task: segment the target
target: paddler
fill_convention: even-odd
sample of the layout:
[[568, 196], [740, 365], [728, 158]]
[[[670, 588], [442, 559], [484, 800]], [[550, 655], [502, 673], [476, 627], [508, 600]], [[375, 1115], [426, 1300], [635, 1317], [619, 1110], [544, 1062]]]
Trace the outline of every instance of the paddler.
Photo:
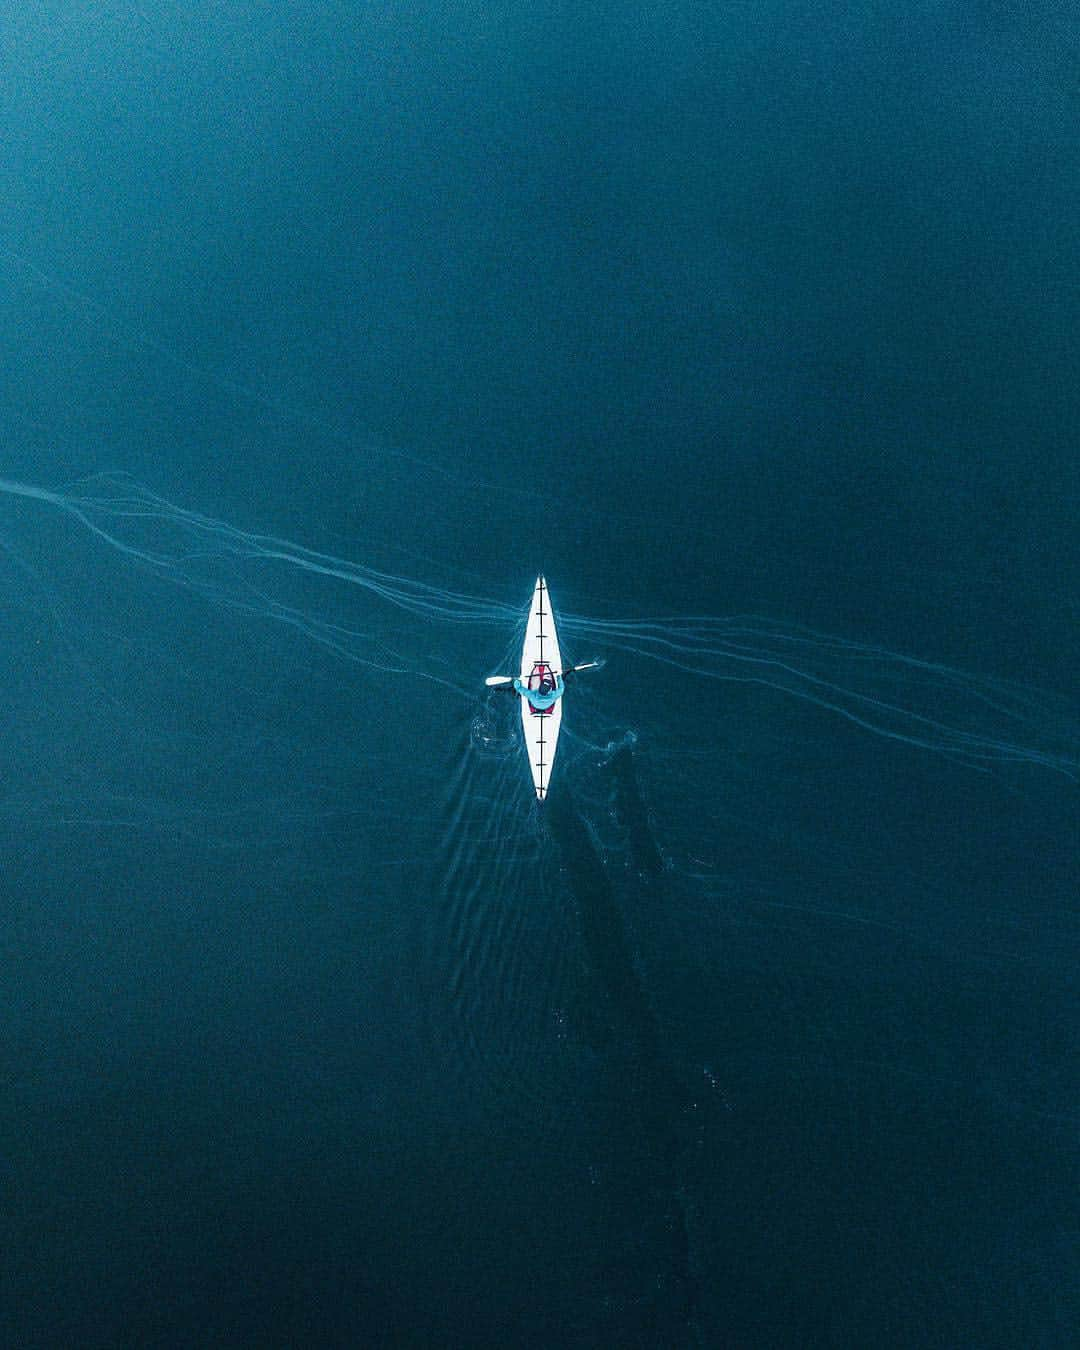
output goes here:
[[537, 711], [548, 711], [564, 693], [564, 680], [562, 674], [545, 671], [536, 688], [530, 688], [528, 684], [519, 677], [514, 678], [512, 684], [513, 690], [528, 701], [531, 707]]

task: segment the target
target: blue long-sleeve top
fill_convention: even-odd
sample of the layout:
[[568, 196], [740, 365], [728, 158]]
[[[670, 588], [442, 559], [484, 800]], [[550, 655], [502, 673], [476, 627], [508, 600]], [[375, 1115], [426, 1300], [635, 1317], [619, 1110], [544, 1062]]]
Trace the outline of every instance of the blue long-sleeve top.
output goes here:
[[556, 701], [562, 696], [564, 689], [564, 682], [561, 675], [555, 675], [555, 689], [545, 695], [538, 690], [530, 690], [526, 682], [516, 677], [513, 681], [513, 688], [518, 694], [527, 699], [532, 706], [539, 710], [545, 710], [553, 706]]

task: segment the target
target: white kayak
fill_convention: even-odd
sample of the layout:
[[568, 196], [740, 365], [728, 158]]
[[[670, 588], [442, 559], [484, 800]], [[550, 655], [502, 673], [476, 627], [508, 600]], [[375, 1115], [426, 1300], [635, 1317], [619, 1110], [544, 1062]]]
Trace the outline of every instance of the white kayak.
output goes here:
[[[528, 688], [539, 688], [542, 678], [562, 672], [562, 662], [549, 593], [544, 577], [539, 576], [536, 583], [527, 625], [522, 655], [520, 679]], [[520, 700], [525, 744], [528, 753], [536, 797], [542, 801], [547, 793], [559, 735], [562, 713], [562, 698], [545, 710], [537, 710], [523, 696]]]

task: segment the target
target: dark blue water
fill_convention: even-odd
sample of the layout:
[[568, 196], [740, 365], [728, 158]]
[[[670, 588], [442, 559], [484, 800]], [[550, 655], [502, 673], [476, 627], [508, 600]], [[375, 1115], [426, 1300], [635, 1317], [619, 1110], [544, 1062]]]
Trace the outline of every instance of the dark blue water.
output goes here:
[[[638, 5], [53, 4], [7, 16], [0, 51], [5, 187], [0, 204], [0, 465], [1, 760], [0, 1339], [14, 1346], [1072, 1346], [1080, 1330], [1077, 1209], [1077, 513], [1076, 12], [1058, 3], [881, 7]], [[534, 804], [512, 696], [485, 693], [484, 676], [513, 669], [537, 572], [550, 581], [566, 657], [606, 664], [568, 687], [551, 798]]]

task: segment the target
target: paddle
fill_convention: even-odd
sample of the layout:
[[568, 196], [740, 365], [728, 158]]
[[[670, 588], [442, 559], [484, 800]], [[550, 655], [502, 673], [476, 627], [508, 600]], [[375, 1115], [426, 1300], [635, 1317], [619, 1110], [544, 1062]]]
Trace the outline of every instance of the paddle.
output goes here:
[[[602, 666], [603, 662], [599, 660], [594, 660], [564, 670], [550, 673], [557, 675], [566, 675]], [[516, 677], [512, 676], [492, 676], [485, 679], [485, 684], [489, 687], [495, 687], [511, 685]]]

